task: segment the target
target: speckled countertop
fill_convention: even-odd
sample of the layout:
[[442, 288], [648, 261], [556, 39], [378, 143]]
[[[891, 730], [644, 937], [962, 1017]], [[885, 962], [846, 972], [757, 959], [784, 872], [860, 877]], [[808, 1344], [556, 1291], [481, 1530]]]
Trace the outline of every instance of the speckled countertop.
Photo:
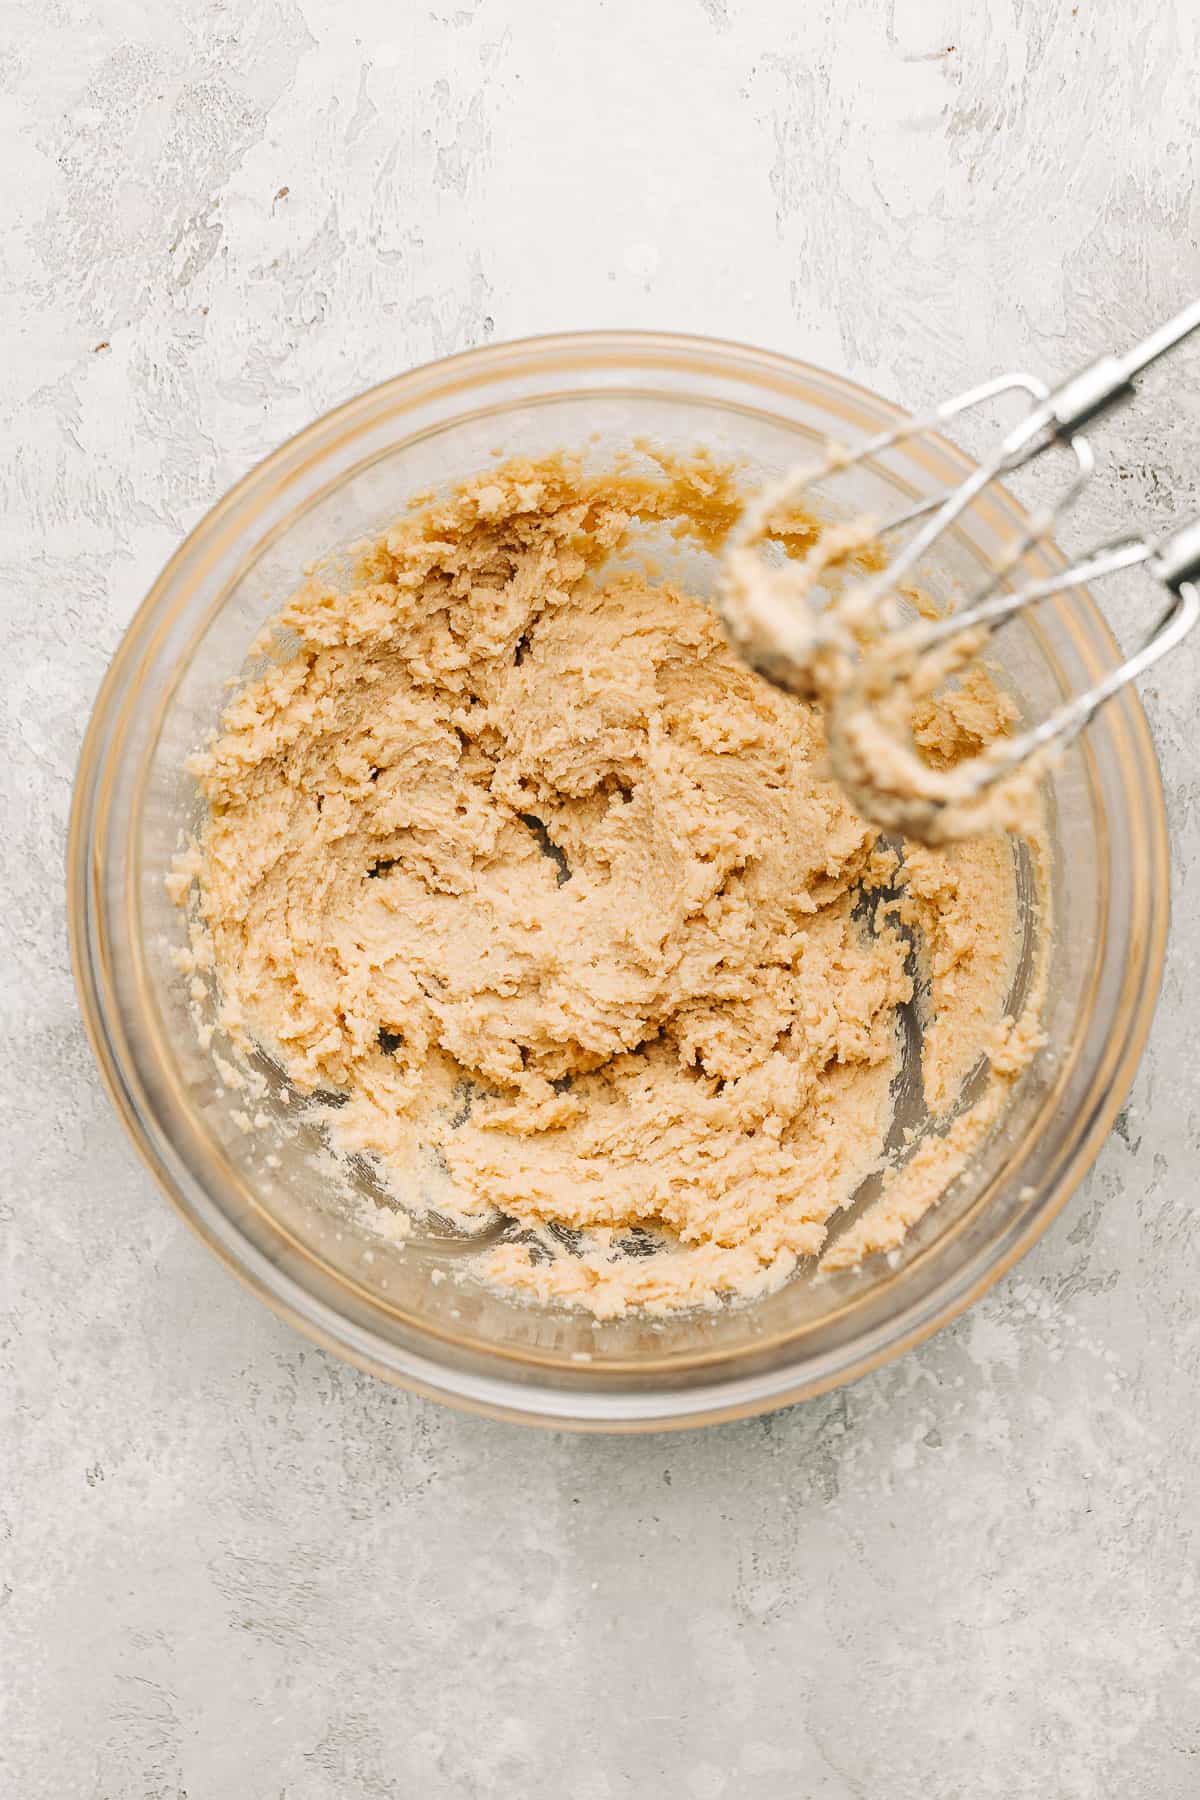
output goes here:
[[[316, 413], [402, 366], [493, 337], [591, 325], [661, 326], [752, 339], [835, 367], [913, 404], [1011, 363], [1055, 372], [1149, 325], [1200, 287], [1196, 8], [1015, 0], [857, 0], [783, 8], [774, 0], [450, 0], [435, 7], [378, 0], [8, 0], [0, 58], [4, 249], [0, 438], [6, 844], [3, 860], [4, 1299], [0, 1791], [14, 1800], [397, 1800], [449, 1796], [944, 1800], [1026, 1796], [1188, 1800], [1200, 1793], [1199, 1653], [1200, 1383], [1200, 967], [1200, 778], [1195, 731], [1200, 645], [1193, 643], [1146, 693], [1169, 787], [1177, 907], [1162, 1005], [1133, 1097], [1091, 1176], [1035, 1252], [965, 1319], [855, 1387], [771, 1418], [671, 1439], [584, 1440], [483, 1423], [395, 1393], [303, 1344], [223, 1274], [156, 1193], [110, 1114], [76, 1015], [62, 914], [62, 853], [74, 759], [100, 675], [149, 579], [231, 480]], [[1135, 516], [1156, 527], [1200, 506], [1200, 360], [1193, 355], [1105, 434], [1108, 458], [1070, 542]]]

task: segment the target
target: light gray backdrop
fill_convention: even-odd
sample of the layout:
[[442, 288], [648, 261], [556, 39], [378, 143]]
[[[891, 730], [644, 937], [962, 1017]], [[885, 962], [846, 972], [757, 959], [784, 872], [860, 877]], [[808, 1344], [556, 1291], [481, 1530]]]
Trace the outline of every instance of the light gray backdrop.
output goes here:
[[[148, 582], [182, 535], [237, 475], [317, 412], [408, 364], [495, 337], [590, 324], [674, 327], [756, 340], [827, 364], [914, 404], [1015, 362], [1053, 373], [1146, 327], [1199, 287], [1195, 4], [933, 0], [8, 0], [0, 20], [3, 312], [0, 404], [5, 830], [0, 925], [15, 962], [3, 985], [6, 1468], [0, 1574], [7, 1697], [0, 1780], [5, 1800], [389, 1800], [449, 1796], [952, 1800], [1021, 1795], [1186, 1800], [1200, 1792], [1196, 1563], [1200, 1476], [1200, 1245], [1197, 1232], [1200, 806], [1196, 643], [1146, 691], [1171, 797], [1177, 908], [1164, 996], [1133, 1099], [1091, 1177], [1038, 1249], [969, 1316], [896, 1366], [788, 1414], [690, 1437], [584, 1441], [478, 1422], [397, 1394], [306, 1347], [219, 1271], [160, 1198], [111, 1117], [76, 1016], [62, 914], [62, 848], [76, 748], [102, 671]], [[1200, 504], [1200, 360], [1194, 355], [1104, 436], [1110, 457], [1069, 541], [1134, 517], [1160, 526]]]

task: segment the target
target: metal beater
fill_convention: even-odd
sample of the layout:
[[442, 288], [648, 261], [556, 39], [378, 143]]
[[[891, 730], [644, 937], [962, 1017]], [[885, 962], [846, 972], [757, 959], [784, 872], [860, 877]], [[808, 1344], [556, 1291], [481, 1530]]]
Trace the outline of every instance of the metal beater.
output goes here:
[[[1200, 518], [1159, 542], [1140, 532], [1116, 536], [1049, 577], [1010, 585], [1024, 556], [1047, 537], [1093, 473], [1096, 461], [1082, 428], [1132, 396], [1134, 378], [1200, 326], [1200, 299], [1124, 354], [1103, 356], [1054, 389], [1032, 375], [1013, 372], [982, 383], [920, 417], [850, 448], [832, 446], [824, 463], [789, 474], [750, 503], [729, 543], [720, 602], [733, 643], [765, 676], [787, 689], [824, 702], [832, 769], [864, 815], [890, 830], [937, 843], [991, 821], [1004, 789], [1030, 788], [1049, 758], [1076, 737], [1105, 702], [1174, 647], [1200, 618]], [[935, 769], [919, 756], [906, 725], [910, 703], [935, 689], [974, 655], [990, 634], [1029, 605], [1140, 564], [1168, 591], [1168, 605], [1138, 649], [1094, 685], [1063, 703], [1049, 717], [950, 769]], [[799, 564], [768, 565], [757, 548], [816, 483], [1013, 391], [1027, 395], [1030, 406], [965, 481], [856, 536], [854, 527], [832, 526], [832, 547]], [[1056, 502], [1039, 510], [966, 604], [949, 615], [906, 621], [897, 595], [900, 585], [940, 537], [992, 482], [1022, 468], [1057, 445], [1074, 458], [1070, 478]], [[842, 598], [819, 611], [809, 596], [816, 576], [848, 552], [920, 525], [885, 564], [848, 586]]]

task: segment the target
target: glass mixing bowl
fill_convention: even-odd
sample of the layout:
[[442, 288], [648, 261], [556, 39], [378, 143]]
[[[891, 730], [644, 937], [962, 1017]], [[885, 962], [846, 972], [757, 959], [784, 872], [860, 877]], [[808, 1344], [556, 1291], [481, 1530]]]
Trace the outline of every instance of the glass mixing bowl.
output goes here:
[[[68, 876], [74, 965], [87, 1027], [113, 1102], [150, 1169], [205, 1242], [284, 1318], [357, 1365], [426, 1394], [505, 1417], [583, 1428], [634, 1429], [692, 1424], [773, 1408], [852, 1378], [922, 1338], [979, 1296], [1045, 1229], [1090, 1164], [1127, 1091], [1145, 1038], [1162, 969], [1167, 913], [1167, 844], [1160, 778], [1142, 709], [1129, 688], [1105, 711], [1048, 782], [1054, 872], [1045, 1052], [1016, 1088], [1002, 1121], [957, 1182], [893, 1255], [818, 1281], [801, 1273], [775, 1296], [709, 1313], [600, 1322], [564, 1307], [541, 1307], [438, 1275], [463, 1264], [465, 1245], [451, 1234], [420, 1230], [403, 1246], [359, 1229], [333, 1187], [310, 1128], [246, 1133], [237, 1120], [242, 1105], [198, 1040], [172, 950], [184, 941], [185, 916], [168, 901], [163, 878], [197, 803], [183, 760], [213, 725], [251, 639], [311, 562], [387, 525], [412, 495], [485, 468], [495, 450], [532, 455], [589, 444], [595, 457], [644, 437], [686, 452], [700, 445], [743, 461], [750, 479], [775, 475], [824, 439], [874, 434], [900, 417], [892, 406], [848, 382], [777, 355], [688, 337], [604, 333], [532, 340], [469, 352], [390, 380], [317, 421], [241, 480], [180, 547], [139, 610], [103, 683], [83, 746], [71, 823]], [[1091, 598], [1078, 590], [1001, 634], [995, 656], [1031, 718], [1111, 666], [1115, 645]], [[924, 438], [858, 472], [850, 503], [875, 513], [963, 478], [971, 465], [950, 443]], [[1021, 525], [1017, 503], [995, 491], [948, 544], [936, 574], [948, 583], [977, 576]], [[674, 548], [692, 587], [712, 586], [712, 560]], [[259, 1104], [284, 1119], [277, 1092]]]

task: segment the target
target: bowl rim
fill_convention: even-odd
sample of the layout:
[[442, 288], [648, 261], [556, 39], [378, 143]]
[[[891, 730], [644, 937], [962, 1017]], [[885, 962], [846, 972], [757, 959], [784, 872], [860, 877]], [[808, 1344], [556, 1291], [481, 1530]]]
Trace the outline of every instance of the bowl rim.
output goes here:
[[[176, 575], [218, 537], [227, 520], [256, 495], [260, 502], [367, 420], [535, 366], [538, 371], [642, 363], [650, 369], [747, 377], [769, 390], [827, 389], [874, 412], [904, 418], [903, 410], [864, 386], [800, 359], [730, 340], [678, 333], [608, 330], [535, 336], [493, 343], [422, 364], [369, 388], [313, 420], [250, 469], [208, 510], [169, 558], [133, 615], [101, 682], [81, 747], [73, 793], [67, 845], [68, 926], [74, 976], [87, 1034], [110, 1100], [144, 1163], [181, 1216], [240, 1281], [313, 1342], [371, 1373], [421, 1394], [494, 1417], [586, 1432], [684, 1428], [773, 1410], [855, 1379], [917, 1344], [962, 1312], [1000, 1279], [1046, 1230], [1090, 1167], [1123, 1103], [1144, 1048], [1161, 983], [1168, 927], [1169, 843], [1161, 775], [1143, 708], [1133, 689], [1124, 689], [1119, 706], [1140, 770], [1150, 873], [1138, 886], [1146, 917], [1140, 922], [1141, 981], [1096, 1108], [1021, 1228], [975, 1279], [916, 1303], [908, 1328], [888, 1334], [886, 1322], [849, 1351], [828, 1353], [836, 1367], [802, 1371], [784, 1366], [688, 1389], [592, 1391], [471, 1374], [391, 1345], [385, 1361], [372, 1334], [317, 1296], [235, 1232], [217, 1229], [215, 1200], [199, 1208], [149, 1141], [107, 1020], [105, 950], [95, 931], [99, 874], [94, 827], [106, 766], [105, 749], [138, 689], [131, 675], [153, 649]], [[1107, 653], [1117, 648], [1103, 615], [1085, 590], [1073, 590], [1087, 615], [1088, 628]], [[960, 447], [938, 437], [934, 441], [962, 463]], [[1024, 511], [1005, 489], [1002, 498], [1018, 520]]]

